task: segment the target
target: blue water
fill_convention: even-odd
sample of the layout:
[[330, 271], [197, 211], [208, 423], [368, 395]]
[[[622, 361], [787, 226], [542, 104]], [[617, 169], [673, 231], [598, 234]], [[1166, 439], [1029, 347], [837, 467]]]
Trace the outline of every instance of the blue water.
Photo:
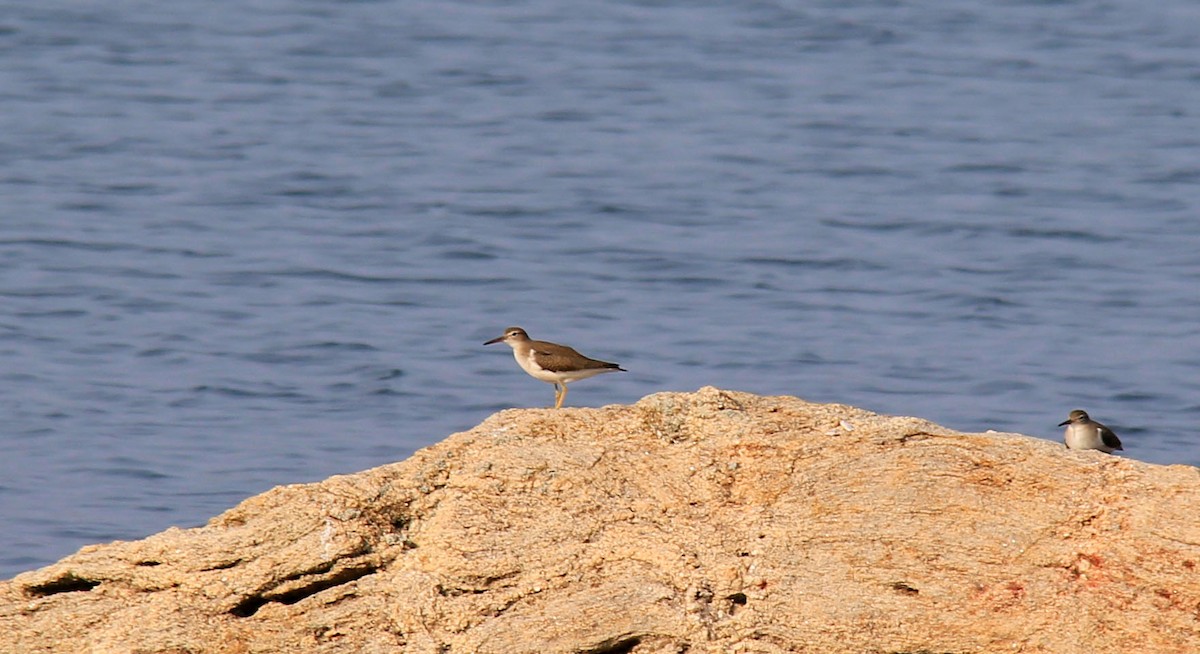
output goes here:
[[191, 526], [272, 485], [310, 481], [392, 462], [507, 407], [546, 406], [554, 390], [520, 372], [504, 345], [481, 346], [511, 324], [629, 369], [572, 386], [568, 406], [630, 403], [652, 392], [716, 386], [920, 416], [958, 429], [1015, 431], [1057, 440], [1068, 410], [1082, 407], [1118, 431], [1133, 459], [1200, 466], [1200, 6], [1190, 0], [1152, 2], [552, 2], [548, 1], [116, 2], [0, 4], [0, 547], [0, 578], [51, 562], [88, 543], [139, 538], [173, 525]]

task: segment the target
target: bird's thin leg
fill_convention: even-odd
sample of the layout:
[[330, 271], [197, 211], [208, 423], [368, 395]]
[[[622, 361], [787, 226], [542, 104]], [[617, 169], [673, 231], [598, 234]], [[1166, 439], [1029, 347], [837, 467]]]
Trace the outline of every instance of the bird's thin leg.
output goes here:
[[561, 385], [561, 394], [556, 398], [556, 402], [555, 409], [560, 408], [567, 394], [567, 386], [565, 383]]
[[559, 383], [554, 383], [555, 395], [555, 403], [553, 408], [559, 408], [561, 401], [560, 396], [561, 392]]

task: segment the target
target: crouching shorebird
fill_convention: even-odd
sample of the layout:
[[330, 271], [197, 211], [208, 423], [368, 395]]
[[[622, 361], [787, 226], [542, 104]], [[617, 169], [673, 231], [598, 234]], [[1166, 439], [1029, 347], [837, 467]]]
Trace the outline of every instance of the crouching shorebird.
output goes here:
[[502, 336], [486, 341], [484, 345], [503, 342], [509, 345], [513, 350], [514, 357], [522, 369], [535, 379], [554, 384], [556, 396], [554, 408], [560, 408], [566, 396], [568, 383], [609, 372], [626, 371], [617, 364], [588, 358], [570, 347], [548, 342], [531, 340], [525, 330], [519, 327], [508, 327]]
[[1084, 410], [1072, 410], [1067, 420], [1058, 425], [1067, 427], [1063, 436], [1068, 449], [1096, 449], [1110, 454], [1115, 450], [1123, 450], [1122, 444], [1115, 433], [1106, 426], [1098, 422], [1092, 420]]

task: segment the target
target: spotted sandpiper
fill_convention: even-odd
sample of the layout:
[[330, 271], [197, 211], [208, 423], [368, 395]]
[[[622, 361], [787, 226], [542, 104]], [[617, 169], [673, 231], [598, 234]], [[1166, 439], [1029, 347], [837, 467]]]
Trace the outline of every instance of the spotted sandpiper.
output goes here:
[[531, 340], [525, 330], [519, 327], [508, 327], [502, 336], [486, 341], [484, 345], [502, 342], [507, 344], [513, 349], [514, 357], [522, 369], [535, 379], [554, 384], [556, 396], [554, 408], [560, 408], [567, 394], [567, 384], [572, 382], [608, 372], [626, 371], [617, 364], [592, 359], [581, 354], [570, 347], [548, 342]]
[[1066, 426], [1064, 437], [1067, 449], [1096, 449], [1110, 454], [1115, 450], [1123, 450], [1122, 444], [1115, 433], [1106, 426], [1098, 422], [1092, 420], [1084, 410], [1073, 410], [1066, 421], [1062, 422], [1058, 426]]

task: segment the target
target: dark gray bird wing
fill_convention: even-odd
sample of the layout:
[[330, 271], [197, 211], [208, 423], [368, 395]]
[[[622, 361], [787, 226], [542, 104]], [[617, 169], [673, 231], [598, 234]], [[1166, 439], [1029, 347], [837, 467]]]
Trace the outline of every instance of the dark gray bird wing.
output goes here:
[[1102, 442], [1107, 446], [1115, 450], [1123, 450], [1122, 444], [1116, 434], [1109, 428], [1103, 425], [1099, 425], [1099, 429]]

